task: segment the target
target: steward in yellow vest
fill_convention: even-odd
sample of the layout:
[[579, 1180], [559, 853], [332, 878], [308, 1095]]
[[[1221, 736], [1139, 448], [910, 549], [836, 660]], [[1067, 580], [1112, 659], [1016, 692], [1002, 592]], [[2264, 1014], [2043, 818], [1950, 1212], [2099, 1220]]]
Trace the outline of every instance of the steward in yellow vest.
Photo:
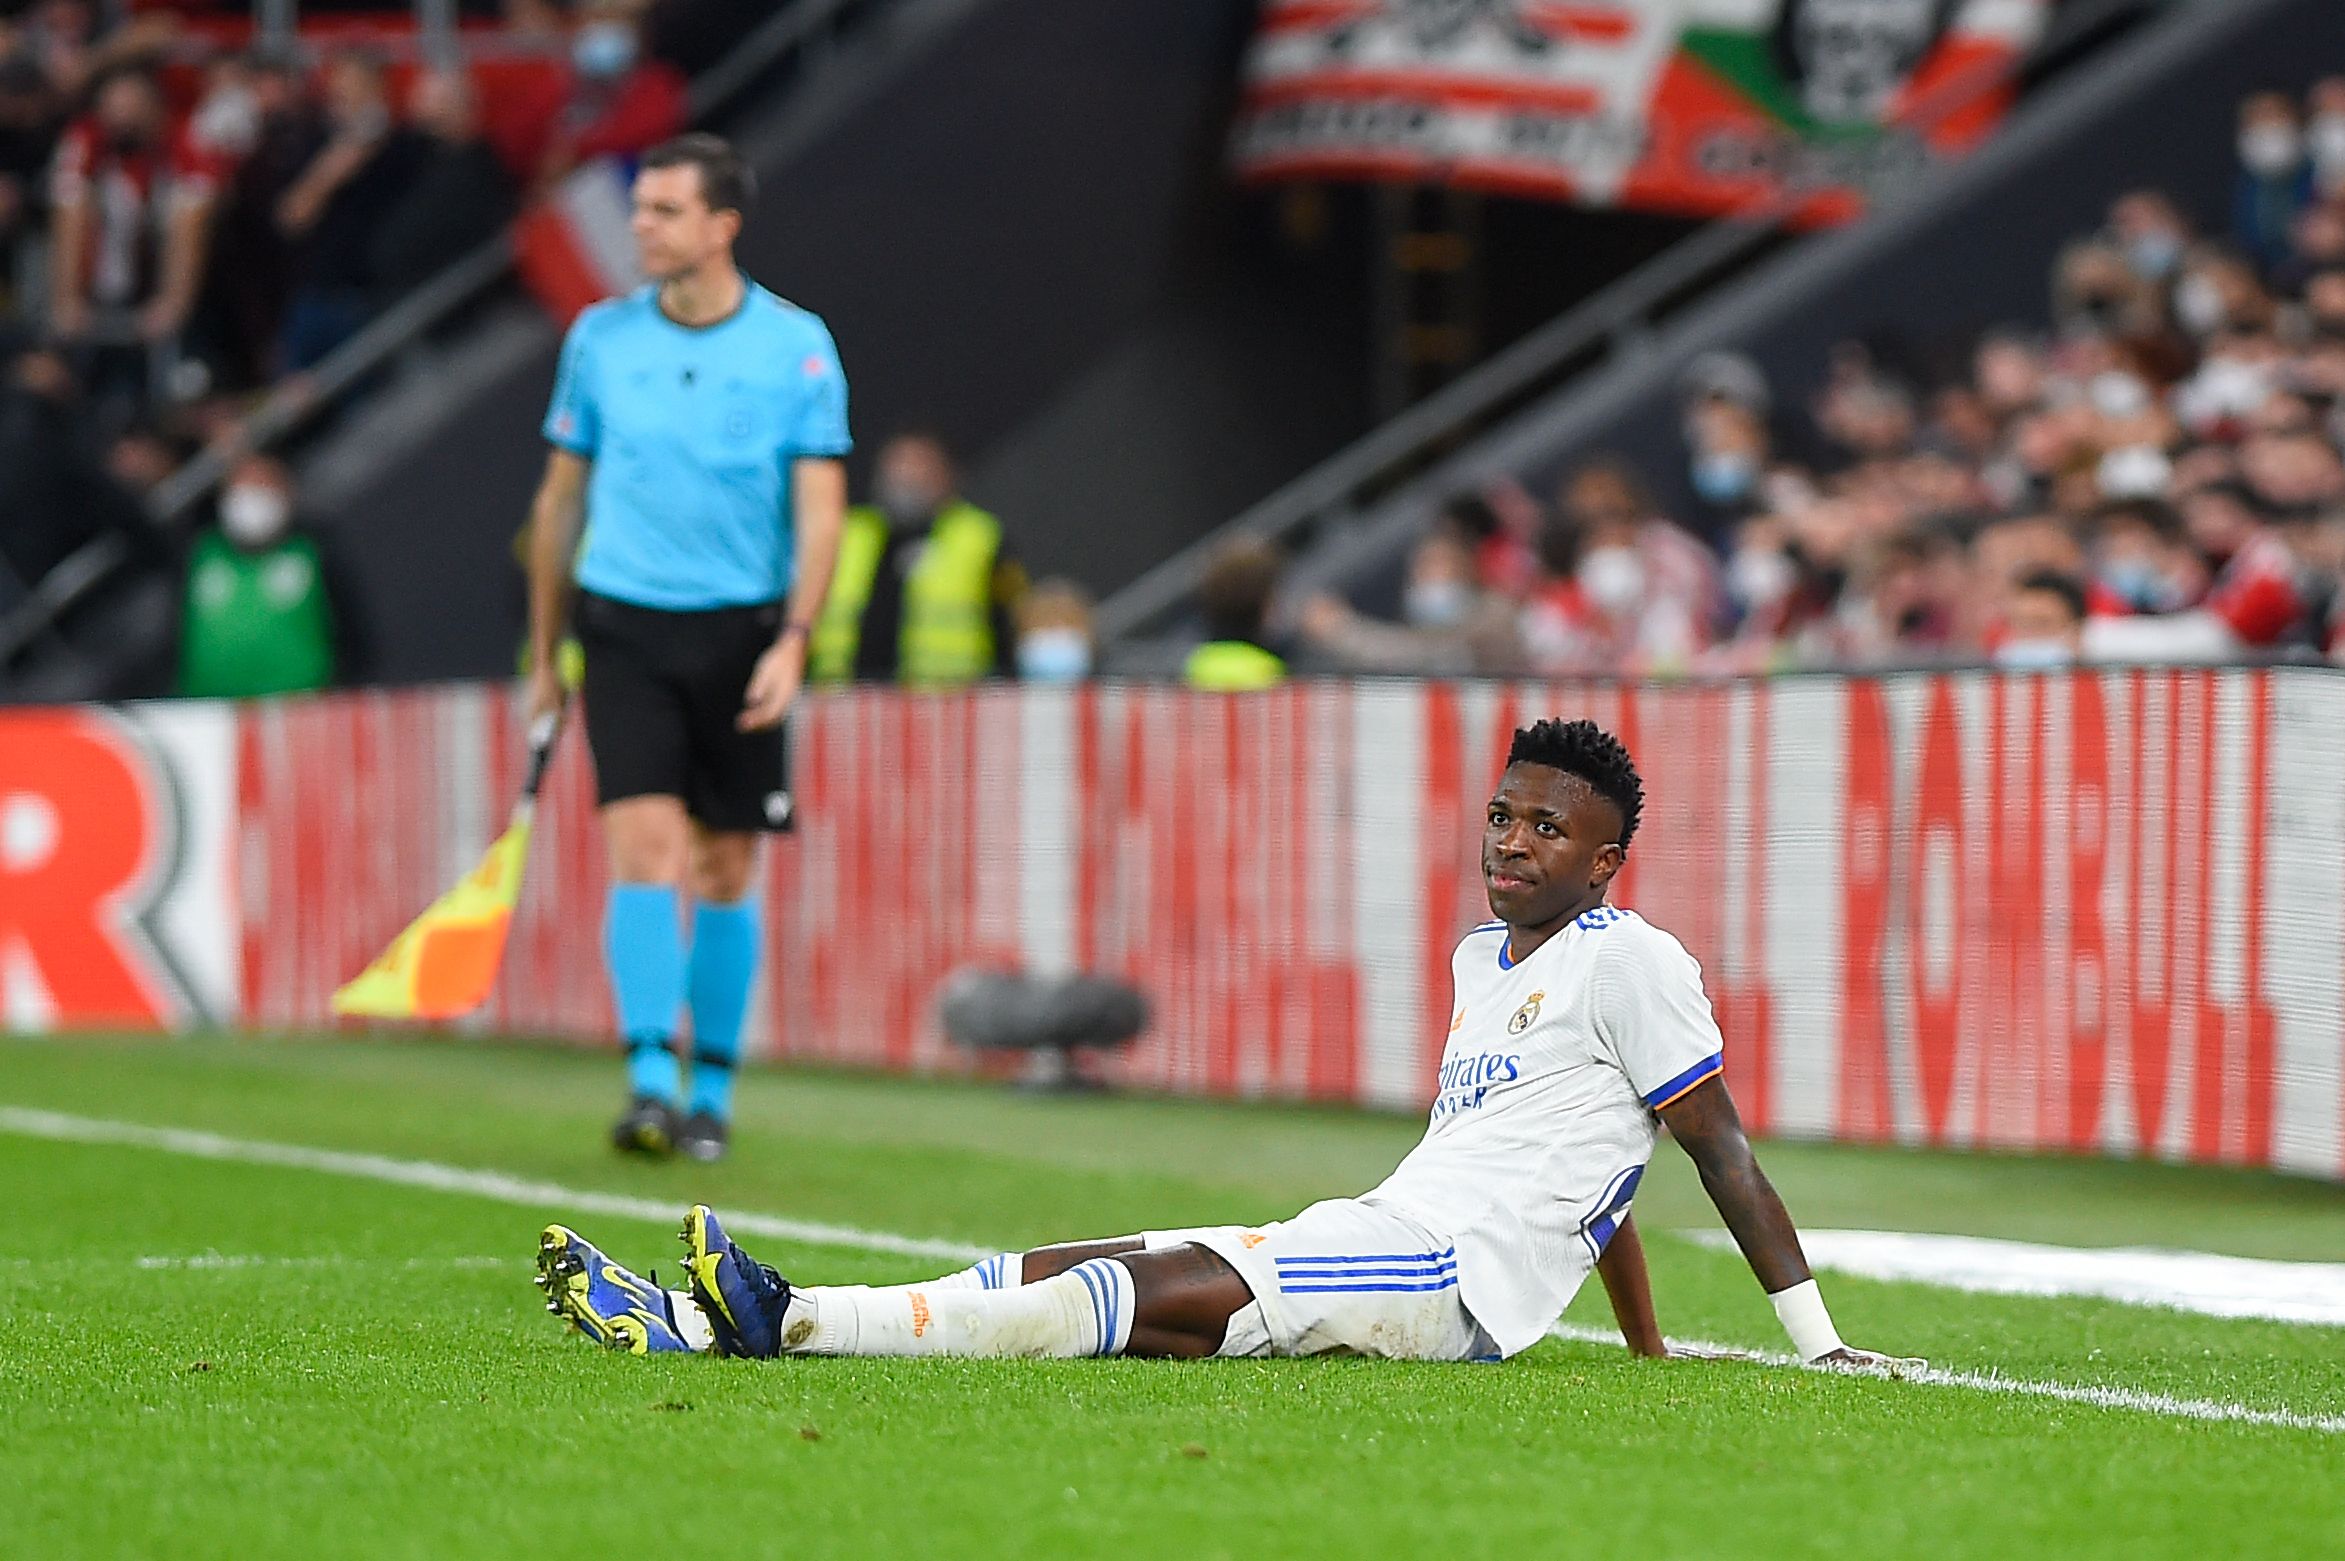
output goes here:
[[1237, 542], [1226, 547], [1208, 563], [1198, 588], [1198, 603], [1208, 639], [1193, 650], [1184, 665], [1184, 681], [1193, 689], [1217, 692], [1242, 692], [1268, 688], [1283, 682], [1288, 672], [1282, 659], [1264, 646], [1267, 622], [1283, 563], [1276, 550], [1257, 542]]
[[1014, 643], [1008, 616], [1023, 588], [1024, 574], [1008, 556], [996, 517], [953, 495], [951, 466], [937, 442], [921, 437], [893, 440], [880, 457], [876, 503], [849, 510], [829, 595], [813, 635], [808, 672], [811, 681], [889, 680], [913, 687], [937, 688], [964, 685], [1004, 671], [1003, 650]]
[[1201, 643], [1191, 652], [1184, 665], [1184, 681], [1193, 689], [1212, 692], [1245, 692], [1273, 687], [1285, 680], [1286, 668], [1283, 660], [1267, 649], [1246, 640], [1229, 640]]

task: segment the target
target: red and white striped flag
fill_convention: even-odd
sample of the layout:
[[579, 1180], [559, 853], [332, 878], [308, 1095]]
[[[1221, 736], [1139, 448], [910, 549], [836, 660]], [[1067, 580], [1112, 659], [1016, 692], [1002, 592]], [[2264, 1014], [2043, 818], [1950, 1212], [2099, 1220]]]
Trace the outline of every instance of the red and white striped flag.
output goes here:
[[630, 232], [631, 203], [629, 169], [617, 159], [605, 157], [581, 165], [521, 216], [515, 231], [517, 265], [526, 285], [555, 319], [565, 326], [592, 303], [629, 291], [643, 281]]

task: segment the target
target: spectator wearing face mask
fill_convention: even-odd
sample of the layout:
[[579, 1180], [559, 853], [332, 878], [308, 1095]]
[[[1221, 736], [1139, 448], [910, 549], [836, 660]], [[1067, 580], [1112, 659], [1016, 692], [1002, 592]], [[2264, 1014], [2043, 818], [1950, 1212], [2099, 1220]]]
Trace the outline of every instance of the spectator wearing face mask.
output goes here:
[[1699, 529], [1706, 536], [1723, 537], [1759, 507], [1763, 499], [1762, 486], [1769, 457], [1769, 435], [1760, 414], [1739, 403], [1713, 398], [1696, 404], [1688, 413], [1689, 481], [1701, 509]]
[[1017, 668], [1020, 679], [1035, 684], [1062, 684], [1082, 681], [1090, 676], [1096, 663], [1096, 639], [1091, 598], [1079, 585], [1061, 578], [1039, 582], [1026, 592], [1018, 608]]
[[2312, 577], [2299, 544], [2311, 511], [2278, 511], [2245, 481], [2224, 479], [2188, 495], [2180, 504], [2191, 580], [2210, 568], [2214, 577], [2201, 602], [2181, 610], [2125, 616], [2096, 614], [2086, 626], [2085, 649], [2094, 661], [2218, 661], [2315, 643], [2319, 630], [2317, 616], [2327, 597]]
[[2183, 520], [2171, 505], [2156, 499], [2133, 499], [2107, 503], [2092, 517], [2089, 553], [2092, 580], [2087, 587], [2088, 613], [2093, 617], [2155, 616], [2180, 611], [2192, 605], [2205, 590], [2204, 568], [2186, 541]]
[[2345, 196], [2345, 76], [2331, 76], [2314, 83], [2307, 100], [2306, 140], [2317, 193], [2325, 200]]
[[1715, 555], [1683, 529], [1659, 515], [1643, 483], [1620, 461], [1601, 459], [1579, 469], [1565, 483], [1559, 509], [1577, 548], [1572, 580], [1610, 666], [1641, 671], [1680, 670], [1707, 647], [1722, 613], [1721, 583]]
[[2163, 288], [2173, 281], [2194, 238], [2191, 224], [2169, 196], [2158, 190], [2135, 190], [2119, 197], [2111, 205], [2106, 237], [2138, 282]]
[[1402, 599], [1402, 622], [1396, 624], [1365, 617], [1336, 595], [1321, 595], [1306, 605], [1302, 617], [1303, 637], [1313, 650], [1345, 670], [1362, 673], [1441, 675], [1501, 674], [1521, 668], [1513, 602], [1480, 584], [1472, 552], [1454, 535], [1439, 528], [1421, 539], [1412, 552]]
[[688, 83], [681, 70], [645, 51], [641, 24], [642, 0], [590, 0], [581, 7], [570, 37], [570, 67], [536, 92], [518, 92], [496, 104], [487, 133], [515, 177], [531, 193], [541, 191], [583, 163], [602, 156], [630, 157], [681, 132], [687, 111]]
[[279, 204], [302, 176], [327, 138], [321, 113], [308, 95], [300, 69], [288, 54], [257, 48], [242, 58], [239, 70], [221, 77], [196, 118], [218, 145], [241, 144], [243, 149], [225, 182], [216, 217], [201, 319], [205, 350], [216, 387], [234, 392], [268, 385], [279, 371], [278, 346], [295, 279], [296, 251], [278, 225]]
[[815, 681], [879, 680], [930, 688], [958, 686], [1015, 670], [1003, 657], [1017, 642], [1012, 619], [1027, 579], [1007, 547], [999, 520], [960, 496], [955, 465], [939, 438], [909, 433], [888, 441], [877, 461], [872, 502], [849, 510], [833, 581], [810, 648], [809, 677]]
[[91, 112], [68, 127], [59, 145], [51, 181], [54, 233], [50, 327], [59, 338], [79, 345], [85, 383], [118, 414], [142, 406], [151, 384], [147, 348], [174, 338], [187, 322], [202, 275], [221, 166], [174, 121], [153, 75], [124, 68], [98, 86]]
[[1761, 516], [1745, 521], [1738, 529], [1724, 569], [1725, 585], [1734, 622], [1734, 632], [1713, 662], [1720, 670], [1759, 671], [1770, 669], [1794, 626], [1800, 611], [1801, 569], [1791, 549], [1786, 525], [1778, 516]]
[[278, 463], [264, 456], [248, 456], [238, 465], [220, 496], [217, 523], [196, 534], [186, 569], [178, 692], [193, 697], [238, 698], [292, 693], [326, 688], [346, 669], [345, 627], [354, 615], [336, 609], [339, 592], [319, 540], [297, 524], [291, 475]]
[[2296, 104], [2284, 93], [2266, 92], [2249, 96], [2240, 107], [2237, 149], [2241, 167], [2235, 186], [2233, 222], [2234, 240], [2262, 269], [2271, 270], [2290, 257], [2294, 222], [2315, 197], [2314, 166], [2308, 154], [2303, 126]]
[[2050, 570], [2036, 570], [2023, 575], [2011, 589], [2004, 616], [2004, 636], [1994, 652], [1995, 665], [2008, 670], [2049, 670], [2072, 666], [2080, 659], [2086, 613], [2085, 589], [2073, 576]]

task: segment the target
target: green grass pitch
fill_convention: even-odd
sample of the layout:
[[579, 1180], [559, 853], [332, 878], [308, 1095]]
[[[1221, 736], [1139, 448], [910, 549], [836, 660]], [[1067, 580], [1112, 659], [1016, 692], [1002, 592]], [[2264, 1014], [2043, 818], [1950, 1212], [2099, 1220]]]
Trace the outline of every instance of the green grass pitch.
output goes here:
[[[1633, 1362], [1620, 1349], [1554, 1340], [1499, 1368], [1359, 1362], [1069, 1363], [639, 1360], [602, 1354], [544, 1314], [528, 1281], [537, 1227], [567, 1212], [318, 1171], [0, 1134], [0, 1557], [342, 1557], [1122, 1557], [2193, 1556], [2345, 1554], [2345, 1436], [1742, 1364]], [[973, 1086], [764, 1070], [746, 1077], [736, 1156], [718, 1168], [620, 1163], [600, 1143], [621, 1083], [613, 1057], [463, 1042], [253, 1041], [0, 1040], [0, 1105], [433, 1161], [608, 1192], [1003, 1247], [1185, 1223], [1260, 1220], [1372, 1184], [1415, 1139], [1417, 1122], [1369, 1114], [1122, 1099], [1039, 1100]], [[1766, 1145], [1761, 1154], [1801, 1222], [2345, 1261], [2345, 1191], [2280, 1178], [2145, 1166]], [[2345, 1414], [2345, 1331], [2227, 1320], [2087, 1300], [2000, 1298], [1826, 1276], [1846, 1336], [1958, 1368], [2331, 1416]], [[1774, 1319], [1740, 1260], [1674, 1235], [1716, 1224], [1680, 1154], [1664, 1143], [1639, 1198], [1663, 1324], [1671, 1333], [1779, 1348]], [[808, 1280], [905, 1280], [952, 1266], [843, 1248], [750, 1243]], [[672, 1272], [673, 1219], [574, 1219], [622, 1259]], [[1569, 1320], [1608, 1321], [1593, 1284]]]

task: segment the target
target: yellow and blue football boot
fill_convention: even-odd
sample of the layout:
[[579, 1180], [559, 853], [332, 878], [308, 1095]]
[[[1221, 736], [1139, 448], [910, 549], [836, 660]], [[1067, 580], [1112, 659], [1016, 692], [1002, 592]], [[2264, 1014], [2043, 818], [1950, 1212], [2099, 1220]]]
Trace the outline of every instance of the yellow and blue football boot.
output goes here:
[[545, 1292], [548, 1311], [567, 1319], [590, 1338], [608, 1348], [638, 1355], [693, 1349], [677, 1328], [667, 1292], [656, 1281], [633, 1274], [568, 1227], [556, 1224], [544, 1229], [538, 1253], [536, 1284]]
[[[781, 1353], [792, 1288], [774, 1269], [751, 1258], [726, 1235], [712, 1210], [695, 1204], [686, 1215], [681, 1236], [689, 1291], [710, 1325], [717, 1354], [754, 1358], [773, 1358]], [[812, 1322], [803, 1318], [796, 1326], [812, 1331]]]

